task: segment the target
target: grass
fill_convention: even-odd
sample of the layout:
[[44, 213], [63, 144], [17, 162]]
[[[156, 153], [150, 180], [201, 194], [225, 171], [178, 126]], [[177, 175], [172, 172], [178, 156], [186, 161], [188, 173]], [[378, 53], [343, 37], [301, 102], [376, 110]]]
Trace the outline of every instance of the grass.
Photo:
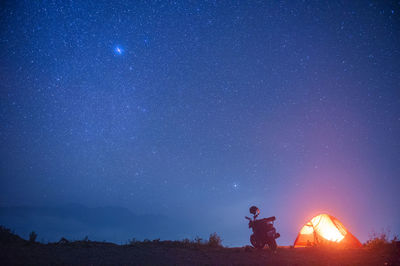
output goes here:
[[323, 265], [400, 265], [400, 254], [393, 249], [398, 243], [397, 238], [390, 239], [387, 234], [373, 235], [363, 248], [351, 249], [319, 248], [301, 249], [279, 247], [276, 254], [267, 250], [258, 250], [249, 246], [233, 248], [224, 248], [221, 239], [216, 233], [211, 234], [208, 239], [204, 240], [199, 237], [175, 241], [155, 239], [151, 240], [147, 239], [140, 241], [133, 239], [124, 245], [120, 245], [112, 243], [92, 241], [87, 237], [76, 241], [63, 238], [57, 242], [44, 244], [37, 242], [30, 244], [28, 240], [23, 239], [4, 227], [0, 227], [0, 254], [1, 265], [51, 265], [55, 264], [76, 265], [128, 265], [132, 264], [141, 265], [232, 265]]
[[128, 246], [138, 246], [142, 247], [143, 246], [154, 245], [154, 244], [162, 246], [170, 247], [193, 248], [201, 248], [205, 247], [216, 248], [223, 248], [221, 237], [216, 233], [211, 233], [208, 240], [204, 240], [197, 236], [193, 240], [186, 238], [182, 240], [163, 240], [157, 239], [153, 240], [145, 239], [143, 241], [139, 241], [134, 238], [128, 241]]

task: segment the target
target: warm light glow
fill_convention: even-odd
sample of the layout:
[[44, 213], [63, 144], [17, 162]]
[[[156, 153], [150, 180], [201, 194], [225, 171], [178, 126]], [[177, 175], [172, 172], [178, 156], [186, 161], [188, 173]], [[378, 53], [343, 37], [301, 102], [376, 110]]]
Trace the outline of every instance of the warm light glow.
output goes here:
[[329, 217], [329, 216], [325, 214], [322, 214], [315, 217], [311, 220], [311, 224], [312, 224], [315, 231], [321, 236], [327, 240], [336, 242], [340, 242], [344, 237], [346, 233], [346, 232], [341, 225], [341, 229], [343, 230], [339, 231], [339, 230]]
[[340, 222], [334, 217], [327, 214], [321, 214], [314, 217], [302, 227], [294, 243], [294, 247], [305, 247], [323, 245], [328, 245], [331, 243], [340, 243], [341, 246], [356, 247], [362, 246], [360, 242], [345, 228], [341, 222]]
[[314, 232], [314, 230], [311, 224], [308, 223], [308, 224], [303, 227], [300, 232], [300, 234], [313, 234]]

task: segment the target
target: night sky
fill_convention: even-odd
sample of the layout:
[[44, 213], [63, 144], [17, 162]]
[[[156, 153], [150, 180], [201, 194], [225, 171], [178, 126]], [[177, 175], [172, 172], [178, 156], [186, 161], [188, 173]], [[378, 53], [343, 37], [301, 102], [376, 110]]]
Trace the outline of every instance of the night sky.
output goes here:
[[276, 227], [282, 236], [277, 244], [292, 244], [298, 231], [307, 220], [320, 212], [326, 212], [338, 218], [360, 241], [365, 241], [371, 232], [389, 229], [394, 233], [400, 233], [400, 30], [400, 2], [375, 1], [70, 1], [1, 1], [0, 17], [0, 206], [56, 206], [76, 202], [88, 207], [115, 206], [127, 208], [137, 214], [166, 215], [194, 225], [191, 237], [217, 232], [227, 245], [247, 245], [250, 231], [244, 218], [253, 203], [261, 209], [261, 216], [277, 216]]

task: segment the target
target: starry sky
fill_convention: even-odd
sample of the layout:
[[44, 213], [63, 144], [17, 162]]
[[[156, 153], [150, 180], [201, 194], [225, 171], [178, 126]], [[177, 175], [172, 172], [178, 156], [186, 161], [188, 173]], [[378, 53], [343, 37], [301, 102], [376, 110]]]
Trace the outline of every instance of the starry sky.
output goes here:
[[218, 232], [226, 245], [247, 245], [250, 233], [245, 219], [249, 206], [256, 204], [261, 210], [261, 216], [277, 216], [276, 226], [282, 235], [277, 244], [291, 244], [307, 219], [320, 212], [327, 212], [337, 217], [363, 242], [371, 232], [386, 229], [400, 234], [399, 196], [400, 182], [400, 1], [376, 1], [49, 1], [1, 1], [0, 17], [0, 202], [2, 206], [51, 206], [77, 202], [86, 206], [120, 206], [139, 214], [158, 214], [176, 218], [193, 225], [193, 236]]

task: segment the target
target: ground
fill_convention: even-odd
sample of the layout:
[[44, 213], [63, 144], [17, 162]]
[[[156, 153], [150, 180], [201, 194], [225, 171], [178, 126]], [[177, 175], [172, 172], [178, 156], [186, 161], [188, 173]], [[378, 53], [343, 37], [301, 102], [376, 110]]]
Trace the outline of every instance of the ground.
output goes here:
[[53, 264], [76, 265], [400, 265], [399, 250], [388, 249], [374, 250], [365, 248], [341, 250], [333, 250], [313, 248], [304, 248], [298, 249], [279, 247], [276, 254], [267, 249], [261, 250], [255, 250], [249, 247], [235, 248], [209, 247], [205, 246], [199, 247], [191, 247], [178, 246], [172, 242], [153, 242], [130, 245], [118, 245], [110, 243], [80, 241], [71, 243], [43, 244], [22, 242], [18, 243], [0, 243], [0, 265], [7, 265], [21, 264], [26, 265], [44, 265]]

